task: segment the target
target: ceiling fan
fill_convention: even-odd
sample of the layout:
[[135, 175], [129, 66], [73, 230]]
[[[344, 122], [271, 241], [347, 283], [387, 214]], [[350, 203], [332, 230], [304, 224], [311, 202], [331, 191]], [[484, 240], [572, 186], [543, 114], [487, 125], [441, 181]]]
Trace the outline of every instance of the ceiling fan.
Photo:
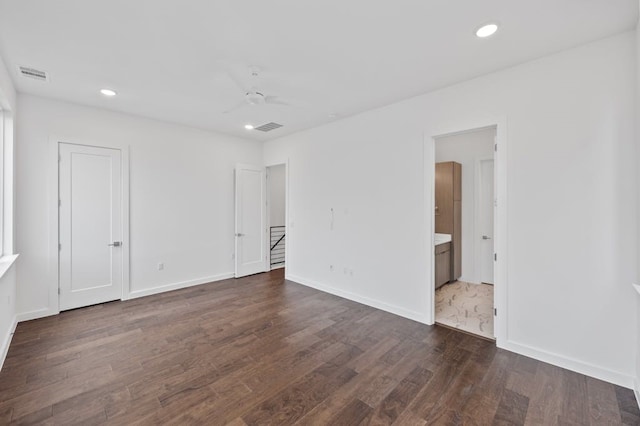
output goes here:
[[236, 110], [249, 106], [269, 105], [298, 106], [296, 102], [284, 99], [278, 96], [268, 95], [257, 87], [261, 69], [255, 65], [250, 68], [250, 79], [249, 84], [243, 83], [241, 79], [232, 72], [230, 68], [226, 67], [227, 74], [236, 85], [243, 93], [243, 100], [238, 104], [229, 109], [224, 111], [225, 115]]

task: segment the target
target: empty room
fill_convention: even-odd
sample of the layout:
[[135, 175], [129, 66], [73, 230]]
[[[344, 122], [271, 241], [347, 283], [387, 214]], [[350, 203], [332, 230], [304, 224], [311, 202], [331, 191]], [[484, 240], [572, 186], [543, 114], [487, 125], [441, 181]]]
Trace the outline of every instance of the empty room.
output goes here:
[[298, 424], [311, 425], [640, 425], [640, 0], [445, 1], [139, 0], [0, 0], [0, 424], [226, 425]]

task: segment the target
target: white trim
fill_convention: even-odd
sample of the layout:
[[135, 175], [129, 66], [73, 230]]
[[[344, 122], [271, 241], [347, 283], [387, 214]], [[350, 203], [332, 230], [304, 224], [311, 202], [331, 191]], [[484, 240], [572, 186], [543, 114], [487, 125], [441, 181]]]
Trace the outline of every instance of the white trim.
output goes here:
[[633, 377], [620, 372], [604, 368], [572, 358], [561, 355], [512, 341], [509, 341], [504, 344], [498, 346], [503, 349], [513, 352], [544, 362], [572, 371], [630, 389], [634, 389], [634, 379]]
[[[129, 293], [127, 297], [122, 300], [127, 300], [162, 293], [170, 291], [218, 281], [233, 278], [234, 276], [233, 272], [222, 274], [191, 280], [163, 285], [147, 289], [133, 291]], [[16, 314], [17, 322], [29, 321], [30, 320], [42, 318], [59, 314], [59, 311], [49, 308], [43, 308], [33, 311]]]
[[185, 288], [209, 283], [227, 279], [234, 278], [234, 272], [227, 273], [206, 277], [180, 282], [168, 284], [151, 288], [141, 290], [137, 290], [130, 292], [128, 299], [131, 299], [148, 296], [156, 294]]
[[425, 273], [425, 277], [427, 284], [428, 292], [427, 298], [430, 300], [427, 315], [427, 324], [431, 325], [435, 324], [435, 189], [435, 140], [429, 136], [425, 135], [423, 145], [424, 167], [423, 188], [425, 212], [427, 218], [426, 237], [424, 240], [427, 245], [425, 252], [428, 254], [427, 265], [428, 269]]
[[267, 256], [266, 266], [268, 271], [272, 270], [271, 266], [270, 243], [270, 236], [271, 216], [270, 212], [271, 208], [271, 199], [269, 179], [269, 167], [265, 166], [264, 170], [265, 190], [265, 206], [266, 204], [265, 213], [265, 237], [264, 242], [265, 248], [265, 252]]
[[35, 310], [16, 314], [17, 320], [19, 323], [22, 322], [56, 315], [60, 313], [59, 311], [51, 308], [46, 307]]
[[[58, 247], [59, 239], [59, 207], [58, 203], [59, 195], [59, 141], [66, 139], [51, 137], [49, 140], [49, 164], [50, 164], [48, 181], [49, 185], [49, 199], [47, 204], [49, 207], [49, 246], [48, 268], [47, 275], [51, 277], [48, 295], [48, 307], [18, 315], [20, 320], [24, 321], [59, 313], [59, 299], [58, 295], [59, 281], [59, 251]], [[45, 311], [48, 313], [38, 316], [40, 311]]]
[[435, 227], [433, 215], [435, 204], [435, 192], [433, 188], [435, 180], [435, 172], [432, 166], [435, 162], [435, 140], [440, 137], [454, 135], [496, 127], [496, 142], [499, 148], [494, 154], [495, 164], [494, 180], [496, 190], [495, 195], [497, 202], [494, 219], [494, 250], [498, 254], [494, 270], [494, 305], [499, 315], [494, 317], [494, 331], [497, 347], [508, 340], [508, 302], [507, 257], [508, 253], [507, 244], [507, 231], [508, 227], [507, 204], [507, 117], [494, 117], [441, 126], [434, 134], [424, 134], [425, 196], [425, 204], [428, 208], [426, 212], [430, 225], [426, 231], [427, 235], [424, 240], [431, 243], [426, 252], [431, 254], [427, 263], [431, 269], [431, 276], [426, 278], [428, 282], [430, 304], [428, 308], [427, 317], [432, 320], [429, 324], [435, 322], [435, 288], [433, 234]]
[[6, 273], [13, 265], [16, 261], [19, 256], [19, 254], [15, 254], [13, 255], [6, 255], [1, 257], [0, 260], [0, 278], [2, 278]]
[[290, 258], [292, 251], [292, 245], [293, 239], [291, 234], [293, 230], [293, 222], [289, 223], [290, 217], [290, 175], [290, 167], [289, 158], [287, 158], [285, 162], [285, 210], [285, 262], [283, 268], [290, 264]]
[[15, 252], [15, 178], [14, 174], [15, 166], [15, 138], [14, 134], [15, 122], [14, 116], [11, 111], [5, 109], [3, 112], [3, 142], [3, 193], [2, 200], [3, 204], [2, 243], [2, 253], [8, 255]]
[[[59, 285], [59, 252], [58, 248], [59, 238], [59, 211], [58, 207], [59, 191], [59, 144], [63, 143], [83, 146], [116, 149], [121, 152], [122, 218], [122, 283], [121, 300], [127, 299], [130, 293], [130, 210], [129, 206], [130, 198], [130, 176], [129, 145], [111, 141], [107, 142], [103, 141], [98, 142], [89, 140], [79, 142], [72, 138], [61, 137], [51, 135], [49, 139], [50, 152], [49, 189], [49, 221], [50, 225], [49, 246], [50, 255], [49, 270], [49, 275], [53, 278], [49, 287], [48, 308], [44, 308], [48, 314], [42, 316], [54, 315], [60, 312], [58, 291]], [[42, 310], [35, 310], [34, 314]]]
[[428, 324], [428, 319], [426, 315], [422, 313], [409, 310], [380, 301], [349, 292], [315, 281], [290, 274], [285, 278], [298, 284], [313, 288], [320, 291], [331, 294], [381, 310], [415, 321], [425, 324]]
[[635, 393], [636, 402], [640, 409], [640, 382], [637, 380], [635, 380], [634, 395]]
[[0, 371], [1, 371], [9, 349], [11, 341], [16, 329], [17, 325], [17, 319], [15, 315], [14, 315], [12, 323], [9, 329], [7, 334], [4, 338], [2, 344], [0, 348]]

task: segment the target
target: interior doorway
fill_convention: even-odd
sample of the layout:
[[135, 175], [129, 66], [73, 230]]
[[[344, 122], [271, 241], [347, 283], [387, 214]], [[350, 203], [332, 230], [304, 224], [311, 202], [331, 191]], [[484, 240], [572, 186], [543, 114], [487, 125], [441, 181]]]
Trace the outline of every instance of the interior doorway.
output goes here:
[[286, 227], [286, 164], [279, 164], [267, 167], [266, 171], [267, 183], [267, 210], [268, 236], [267, 240], [269, 244], [269, 270], [285, 268], [286, 264], [286, 252], [287, 248]]
[[58, 243], [59, 277], [58, 290], [60, 311], [121, 299], [123, 295], [123, 284], [127, 275], [127, 266], [125, 261], [126, 233], [128, 214], [124, 200], [123, 189], [127, 184], [123, 169], [123, 154], [121, 149], [65, 143], [58, 143], [58, 210], [59, 230]]
[[496, 163], [494, 159], [498, 127], [492, 126], [435, 137], [434, 148], [434, 239], [434, 318], [436, 323], [495, 340], [494, 321], [495, 306], [494, 287], [495, 282], [494, 275], [495, 257], [494, 240], [496, 196], [494, 175]]

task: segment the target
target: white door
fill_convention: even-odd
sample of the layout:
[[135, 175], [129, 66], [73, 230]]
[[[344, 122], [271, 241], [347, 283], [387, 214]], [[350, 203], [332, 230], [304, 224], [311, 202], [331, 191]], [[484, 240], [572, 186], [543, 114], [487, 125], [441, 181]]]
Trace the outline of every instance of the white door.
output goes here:
[[123, 278], [122, 227], [123, 222], [122, 199], [121, 150], [114, 149], [59, 143], [59, 268], [60, 311], [114, 300], [121, 299]]
[[494, 283], [494, 160], [480, 160], [480, 179], [479, 216], [480, 222], [479, 235], [481, 251], [480, 256], [481, 282], [492, 284]]
[[266, 192], [265, 169], [261, 167], [246, 165], [237, 165], [235, 172], [235, 278], [267, 271], [266, 233]]

